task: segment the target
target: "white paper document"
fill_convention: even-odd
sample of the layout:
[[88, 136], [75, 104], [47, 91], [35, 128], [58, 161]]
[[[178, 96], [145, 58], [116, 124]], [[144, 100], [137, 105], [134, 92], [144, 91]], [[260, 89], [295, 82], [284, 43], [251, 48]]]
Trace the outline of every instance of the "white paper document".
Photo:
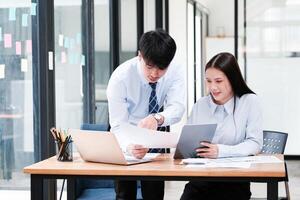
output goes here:
[[[150, 160], [154, 159], [155, 158], [160, 155], [162, 154], [159, 153], [147, 153], [143, 158], [143, 159]], [[131, 155], [125, 155], [127, 154], [124, 155], [126, 160], [140, 160]]]
[[240, 157], [220, 158], [216, 159], [200, 158], [193, 158], [183, 159], [181, 163], [182, 164], [187, 164], [189, 168], [190, 167], [211, 167], [232, 168], [248, 168], [252, 165], [250, 164], [263, 163], [282, 163], [283, 161], [279, 159], [275, 156], [268, 156], [262, 155], [264, 156], [252, 156]]
[[251, 163], [243, 162], [237, 162], [233, 163], [209, 163], [201, 165], [197, 164], [188, 164], [187, 167], [190, 168], [195, 168], [199, 167], [204, 168], [249, 168], [251, 167]]
[[178, 133], [166, 132], [150, 130], [151, 129], [140, 128], [127, 123], [122, 123], [124, 124], [121, 124], [118, 131], [119, 137], [119, 139], [128, 144], [138, 144], [142, 145], [147, 148], [175, 148], [178, 142], [180, 134]]
[[283, 161], [279, 159], [275, 156], [269, 155], [271, 156], [262, 155], [258, 155], [260, 156], [254, 156], [238, 157], [224, 158], [216, 159], [216, 162], [223, 162], [221, 163], [227, 162], [231, 162], [229, 163], [236, 162], [241, 162], [258, 163], [279, 163], [283, 162]]

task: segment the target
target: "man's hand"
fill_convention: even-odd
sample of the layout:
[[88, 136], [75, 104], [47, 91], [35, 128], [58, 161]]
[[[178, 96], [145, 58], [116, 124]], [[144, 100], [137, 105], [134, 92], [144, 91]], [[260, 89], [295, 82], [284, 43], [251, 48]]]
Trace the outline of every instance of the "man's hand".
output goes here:
[[156, 119], [151, 115], [148, 116], [143, 119], [138, 123], [138, 127], [150, 129], [155, 130], [157, 130], [158, 125]]
[[142, 145], [135, 144], [132, 144], [128, 145], [126, 149], [127, 151], [128, 152], [136, 158], [138, 159], [142, 159], [145, 156], [149, 149], [148, 148], [144, 148]]
[[217, 158], [218, 156], [218, 148], [217, 144], [213, 144], [205, 142], [201, 142], [202, 147], [203, 146], [205, 146], [197, 149], [196, 148], [197, 156], [198, 156], [206, 158]]

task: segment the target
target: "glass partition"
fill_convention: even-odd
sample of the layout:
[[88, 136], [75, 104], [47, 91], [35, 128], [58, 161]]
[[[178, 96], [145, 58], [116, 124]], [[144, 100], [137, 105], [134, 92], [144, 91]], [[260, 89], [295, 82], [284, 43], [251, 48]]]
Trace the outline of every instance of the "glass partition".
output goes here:
[[81, 5], [82, 1], [80, 0], [67, 1], [63, 0], [54, 0], [55, 37], [55, 76], [56, 116], [56, 126], [64, 129], [71, 128], [79, 128], [83, 120], [83, 95], [82, 70], [85, 66], [85, 56], [82, 52], [81, 13], [82, 6]]
[[300, 71], [300, 38], [298, 37], [300, 33], [300, 5], [298, 1], [293, 1], [268, 0], [264, 1], [246, 1], [246, 10], [240, 7], [239, 12], [246, 13], [246, 27], [239, 25], [239, 32], [244, 32], [244, 38], [245, 42], [241, 49], [243, 51], [245, 60], [244, 65], [246, 72], [247, 81], [252, 89], [256, 92], [261, 99], [264, 113], [264, 129], [281, 131], [289, 133], [285, 154], [292, 155], [300, 155], [299, 143], [300, 137], [300, 126], [299, 122], [300, 114], [300, 108], [299, 104], [300, 98], [300, 91], [298, 85], [298, 78]]
[[[29, 189], [29, 176], [22, 173], [22, 168], [34, 162], [34, 153], [33, 126], [33, 95], [32, 66], [32, 32], [31, 19], [36, 16], [36, 4], [28, 0], [12, 0], [10, 1], [0, 1], [0, 193], [1, 199], [11, 198], [14, 190]], [[30, 198], [29, 192], [27, 197], [23, 194], [22, 198]]]
[[136, 56], [137, 48], [137, 11], [136, 0], [128, 0], [124, 1], [120, 1], [121, 11], [121, 32], [120, 39], [121, 37], [120, 48], [120, 64], [127, 60], [132, 58]]
[[95, 25], [95, 44], [94, 42], [95, 50], [95, 89], [96, 107], [97, 105], [96, 114], [96, 123], [108, 123], [108, 108], [107, 103], [106, 90], [109, 78], [111, 73], [110, 68], [110, 42], [109, 19], [109, 0], [94, 0], [94, 9], [95, 17], [94, 15]]

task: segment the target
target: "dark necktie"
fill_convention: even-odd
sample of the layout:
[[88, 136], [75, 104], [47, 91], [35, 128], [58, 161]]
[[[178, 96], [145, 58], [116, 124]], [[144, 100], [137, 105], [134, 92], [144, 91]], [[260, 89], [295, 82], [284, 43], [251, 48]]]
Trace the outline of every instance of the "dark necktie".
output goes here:
[[[156, 91], [156, 87], [157, 83], [149, 83], [149, 85], [150, 85], [152, 89], [149, 100], [149, 111], [148, 109], [149, 114], [158, 113], [159, 111], [159, 106], [157, 100]], [[156, 148], [152, 149], [149, 149], [149, 153], [158, 153], [162, 151], [162, 149]], [[160, 130], [160, 127], [157, 129]]]
[[148, 109], [149, 114], [156, 113], [158, 113], [159, 109], [158, 103], [157, 100], [156, 91], [156, 87], [157, 83], [149, 83], [149, 85], [150, 85], [152, 89], [149, 100], [149, 111]]

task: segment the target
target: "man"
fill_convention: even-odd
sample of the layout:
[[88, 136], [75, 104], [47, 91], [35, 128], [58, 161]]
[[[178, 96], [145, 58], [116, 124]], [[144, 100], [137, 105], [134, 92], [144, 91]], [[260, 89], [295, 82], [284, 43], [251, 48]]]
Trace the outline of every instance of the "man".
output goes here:
[[[159, 127], [171, 125], [179, 121], [184, 113], [185, 95], [185, 89], [186, 91], [183, 69], [171, 62], [176, 52], [176, 44], [172, 37], [164, 31], [160, 29], [159, 30], [151, 31], [143, 34], [139, 42], [139, 49], [138, 56], [127, 61], [119, 66], [113, 73], [108, 83], [107, 94], [109, 109], [109, 115], [111, 130], [117, 136], [123, 133], [118, 131], [118, 127], [123, 121], [141, 127], [155, 130]], [[164, 194], [164, 181], [141, 181], [142, 195], [144, 200], [163, 200]], [[136, 199], [137, 185], [136, 181], [116, 181], [115, 186], [117, 200], [129, 200]], [[137, 158], [143, 158], [149, 149], [145, 148], [139, 144], [121, 144], [122, 148]], [[159, 111], [163, 106], [163, 112]]]

